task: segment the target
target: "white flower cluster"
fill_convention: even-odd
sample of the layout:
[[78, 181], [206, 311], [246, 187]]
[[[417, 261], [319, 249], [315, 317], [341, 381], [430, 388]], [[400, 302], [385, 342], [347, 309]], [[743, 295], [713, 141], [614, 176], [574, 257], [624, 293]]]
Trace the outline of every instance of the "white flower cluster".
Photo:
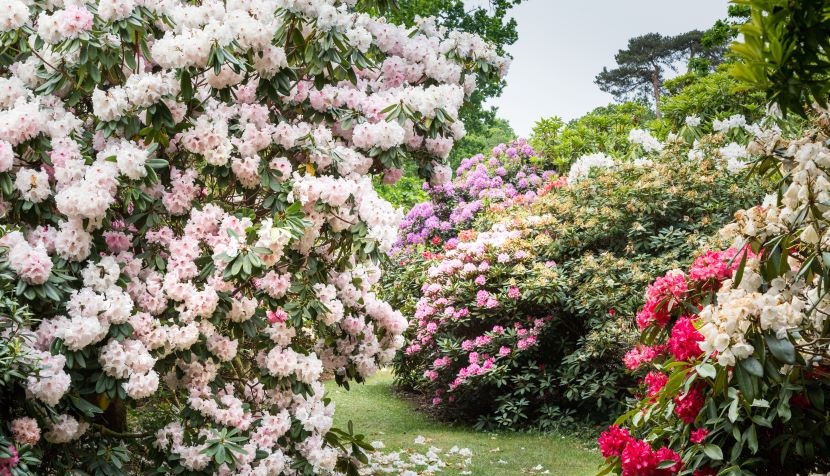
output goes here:
[[647, 131], [635, 128], [630, 131], [628, 138], [629, 143], [641, 145], [643, 149], [646, 153], [655, 152], [659, 152], [663, 150], [663, 144], [655, 138]]
[[573, 184], [584, 178], [588, 177], [592, 169], [606, 169], [615, 167], [617, 165], [614, 159], [602, 153], [597, 153], [579, 157], [571, 166], [567, 178], [568, 184]]
[[818, 277], [810, 279], [800, 270], [805, 264], [806, 253], [815, 252], [820, 256], [830, 248], [830, 215], [826, 212], [820, 215], [804, 214], [802, 210], [815, 209], [830, 199], [830, 152], [821, 137], [808, 134], [802, 139], [787, 141], [782, 139], [779, 128], [772, 127], [765, 129], [757, 128], [755, 140], [746, 148], [732, 144], [724, 147], [745, 158], [748, 154], [770, 157], [775, 155], [790, 183], [780, 198], [776, 195], [769, 195], [761, 205], [737, 213], [735, 222], [720, 231], [724, 238], [732, 241], [734, 247], [741, 249], [753, 242], [760, 243], [782, 235], [792, 236], [792, 250], [800, 249], [801, 253], [791, 252], [781, 275], [768, 282], [762, 279], [759, 256], [748, 255], [740, 282], [725, 281], [717, 294], [716, 302], [705, 307], [700, 314], [703, 324], [699, 332], [705, 337], [700, 347], [708, 353], [715, 353], [718, 364], [733, 367], [737, 361], [750, 357], [757, 351], [748, 336], [752, 334], [771, 334], [780, 339], [792, 339], [808, 348], [804, 356], [808, 362], [826, 350], [811, 348], [811, 335], [823, 335], [830, 304]]
[[745, 127], [747, 124], [746, 118], [742, 114], [731, 115], [728, 119], [720, 120], [714, 119], [712, 127], [715, 132], [728, 132], [733, 129], [739, 129]]

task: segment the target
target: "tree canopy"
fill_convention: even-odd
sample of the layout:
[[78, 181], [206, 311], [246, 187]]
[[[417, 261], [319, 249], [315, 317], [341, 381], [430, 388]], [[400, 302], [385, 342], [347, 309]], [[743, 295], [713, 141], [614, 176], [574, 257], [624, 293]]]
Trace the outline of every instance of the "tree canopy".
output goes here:
[[665, 36], [658, 33], [650, 33], [629, 39], [627, 48], [619, 50], [615, 57], [617, 67], [613, 69], [604, 68], [595, 78], [595, 82], [602, 91], [610, 93], [618, 100], [644, 99], [653, 101], [659, 115], [660, 99], [665, 70], [676, 71], [678, 61], [703, 54], [717, 59], [717, 50], [703, 47], [701, 40], [704, 33], [698, 30], [693, 30], [676, 36]]

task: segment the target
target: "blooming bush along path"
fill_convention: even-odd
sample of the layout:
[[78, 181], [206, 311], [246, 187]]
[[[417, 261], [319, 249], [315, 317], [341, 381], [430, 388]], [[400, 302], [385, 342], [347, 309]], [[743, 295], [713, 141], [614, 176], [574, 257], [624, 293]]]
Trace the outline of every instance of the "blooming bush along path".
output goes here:
[[[0, 290], [15, 301], [6, 303], [0, 328], [18, 350], [5, 372], [12, 387], [3, 393], [0, 447], [14, 451], [20, 461], [3, 460], [1, 469], [58, 475], [80, 464], [95, 475], [147, 469], [164, 473], [242, 475], [353, 473], [369, 445], [350, 430], [332, 429], [333, 406], [323, 399], [322, 374], [329, 371], [340, 383], [368, 378], [402, 346], [406, 319], [371, 291], [382, 272], [375, 263], [394, 245], [400, 214], [374, 192], [370, 174], [398, 177], [404, 161], [414, 161], [436, 187], [448, 180], [449, 168], [442, 164], [454, 142], [465, 134], [457, 112], [475, 90], [477, 77], [497, 78], [506, 72], [507, 60], [475, 35], [445, 30], [426, 18], [411, 30], [356, 11], [354, 0], [252, 0], [203, 2], [126, 0], [36, 2], [9, 0], [0, 11], [0, 213], [4, 216], [0, 242]], [[126, 422], [127, 409], [139, 403], [157, 409], [132, 433]]]
[[732, 243], [729, 249], [702, 252], [687, 270], [674, 270], [657, 279], [647, 288], [645, 305], [636, 316], [641, 341], [625, 357], [626, 366], [642, 377], [638, 403], [599, 437], [600, 452], [608, 460], [603, 472], [631, 476], [691, 474], [698, 476], [755, 474], [764, 476], [826, 473], [830, 468], [825, 452], [830, 444], [826, 435], [825, 404], [828, 391], [827, 330], [828, 283], [827, 254], [828, 221], [823, 203], [830, 195], [827, 112], [819, 113], [814, 130], [804, 131], [803, 136], [787, 140], [775, 126], [761, 131], [745, 151], [758, 157], [758, 168], [783, 176], [781, 193], [768, 195], [761, 204], [736, 213], [736, 220], [721, 229], [722, 237]]
[[[632, 129], [630, 151], [638, 157], [586, 156], [575, 161], [565, 177], [540, 171], [542, 161], [523, 140], [495, 148], [489, 158], [478, 156], [462, 162], [452, 186], [431, 187], [432, 201], [415, 206], [402, 223], [394, 259], [399, 264], [382, 280], [384, 296], [410, 318], [409, 341], [394, 362], [399, 384], [426, 393], [437, 408], [451, 418], [474, 418], [479, 428], [587, 428], [622, 409], [628, 387], [634, 383], [621, 360], [636, 336], [630, 318], [642, 304], [642, 290], [654, 274], [691, 263], [695, 250], [710, 239], [741, 206], [749, 206], [764, 195], [758, 184], [739, 185], [741, 165], [723, 151], [734, 141], [746, 141], [752, 128], [746, 124], [725, 127], [725, 133], [704, 135], [697, 129], [699, 122], [688, 127], [687, 136], [675, 135], [662, 143], [644, 130]], [[515, 187], [531, 187], [519, 195]]]

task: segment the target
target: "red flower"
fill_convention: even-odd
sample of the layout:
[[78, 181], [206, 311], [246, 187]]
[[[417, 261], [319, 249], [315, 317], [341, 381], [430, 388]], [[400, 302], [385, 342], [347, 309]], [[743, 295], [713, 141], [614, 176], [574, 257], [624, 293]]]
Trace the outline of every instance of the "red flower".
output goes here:
[[668, 323], [671, 316], [671, 312], [676, 305], [684, 299], [688, 290], [686, 279], [682, 272], [671, 271], [664, 276], [658, 278], [649, 287], [646, 292], [646, 303], [636, 317], [638, 327], [642, 330], [655, 323], [660, 327], [665, 327]]
[[694, 387], [687, 393], [683, 395], [679, 395], [674, 399], [675, 403], [675, 413], [684, 423], [689, 424], [693, 423], [703, 406], [705, 402], [701, 387]]
[[703, 341], [704, 338], [695, 327], [691, 318], [684, 317], [677, 320], [672, 330], [668, 343], [669, 348], [676, 360], [683, 361], [689, 360], [699, 356], [703, 353], [699, 346], [699, 342]]
[[647, 442], [640, 440], [631, 440], [622, 451], [621, 458], [622, 476], [652, 476], [657, 467], [659, 462], [655, 453]]
[[656, 452], [656, 458], [659, 466], [662, 463], [666, 461], [674, 461], [675, 464], [666, 468], [656, 470], [653, 474], [656, 476], [671, 476], [675, 475], [680, 471], [682, 464], [680, 455], [674, 451], [666, 447], [661, 447]]
[[717, 476], [718, 472], [719, 471], [713, 468], [702, 468], [704, 469], [699, 469], [694, 471], [692, 475], [693, 476]]
[[667, 382], [668, 376], [661, 372], [653, 371], [648, 373], [644, 379], [644, 382], [648, 389], [648, 396], [653, 397], [657, 395], [663, 388]]
[[692, 431], [690, 435], [690, 441], [695, 444], [702, 443], [709, 434], [709, 430], [705, 428], [699, 428]]
[[432, 243], [433, 245], [437, 245], [441, 243], [441, 240], [439, 236], [434, 236], [432, 239]]
[[605, 457], [620, 456], [628, 443], [634, 441], [627, 429], [621, 428], [616, 425], [612, 425], [608, 430], [602, 433], [599, 438], [598, 442], [602, 456]]
[[790, 402], [791, 405], [801, 409], [807, 409], [811, 407], [811, 403], [805, 394], [801, 393], [800, 394], [796, 394], [791, 397]]

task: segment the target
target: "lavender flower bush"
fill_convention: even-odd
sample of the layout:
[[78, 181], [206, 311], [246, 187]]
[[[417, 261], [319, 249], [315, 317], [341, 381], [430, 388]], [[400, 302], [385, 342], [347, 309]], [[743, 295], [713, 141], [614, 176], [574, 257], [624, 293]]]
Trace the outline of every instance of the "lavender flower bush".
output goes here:
[[444, 244], [453, 247], [457, 242], [458, 231], [469, 228], [483, 210], [502, 210], [516, 205], [536, 201], [538, 187], [557, 175], [554, 170], [542, 170], [541, 162], [533, 148], [523, 138], [513, 142], [496, 146], [488, 158], [481, 154], [462, 160], [456, 171], [456, 180], [435, 186], [425, 182], [423, 188], [429, 194], [430, 200], [416, 205], [412, 208], [401, 223], [398, 241], [395, 246], [397, 250], [411, 250], [414, 245], [431, 245], [440, 249]]

